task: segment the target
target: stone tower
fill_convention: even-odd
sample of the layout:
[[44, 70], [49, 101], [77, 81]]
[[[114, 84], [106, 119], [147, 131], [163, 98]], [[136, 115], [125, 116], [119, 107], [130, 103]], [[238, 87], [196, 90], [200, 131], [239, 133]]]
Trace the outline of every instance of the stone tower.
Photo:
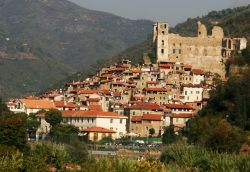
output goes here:
[[206, 26], [199, 21], [197, 22], [198, 28], [198, 37], [202, 38], [206, 38], [207, 36], [207, 30]]
[[169, 60], [168, 56], [169, 52], [168, 47], [168, 43], [169, 27], [168, 23], [164, 22], [159, 22], [155, 24], [154, 23], [153, 32], [153, 42], [156, 52], [157, 61], [160, 62], [168, 62]]

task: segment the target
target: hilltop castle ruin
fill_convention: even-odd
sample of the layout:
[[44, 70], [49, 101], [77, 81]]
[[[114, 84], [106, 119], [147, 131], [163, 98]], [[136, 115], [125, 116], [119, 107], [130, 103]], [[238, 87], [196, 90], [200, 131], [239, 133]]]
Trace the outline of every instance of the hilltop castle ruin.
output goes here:
[[153, 42], [158, 63], [165, 63], [178, 62], [186, 64], [191, 65], [195, 68], [202, 69], [206, 71], [217, 73], [222, 76], [226, 75], [225, 74], [225, 63], [228, 58], [236, 51], [241, 50], [246, 48], [247, 40], [244, 38], [235, 38], [225, 37], [224, 32], [222, 28], [218, 26], [214, 26], [212, 30], [212, 34], [208, 35], [206, 26], [200, 22], [198, 22], [198, 30], [197, 37], [184, 37], [177, 34], [169, 33], [169, 27], [168, 23], [164, 22], [159, 22], [153, 25]]

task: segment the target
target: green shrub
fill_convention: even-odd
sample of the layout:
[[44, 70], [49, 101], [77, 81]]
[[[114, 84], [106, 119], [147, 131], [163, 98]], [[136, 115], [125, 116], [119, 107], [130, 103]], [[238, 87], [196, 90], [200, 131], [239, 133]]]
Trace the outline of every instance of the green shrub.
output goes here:
[[206, 149], [197, 146], [171, 145], [172, 146], [167, 146], [162, 153], [160, 158], [161, 162], [163, 162], [167, 164], [176, 164], [181, 167], [186, 168], [190, 168], [194, 170], [197, 169], [200, 171], [226, 171], [224, 172], [231, 171], [249, 171], [250, 169], [250, 157], [249, 155], [245, 155], [221, 153], [206, 150]]

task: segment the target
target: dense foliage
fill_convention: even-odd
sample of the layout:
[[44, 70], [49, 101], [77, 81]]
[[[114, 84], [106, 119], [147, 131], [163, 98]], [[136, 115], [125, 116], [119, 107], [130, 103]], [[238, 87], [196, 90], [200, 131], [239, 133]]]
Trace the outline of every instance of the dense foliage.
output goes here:
[[240, 155], [223, 153], [219, 153], [211, 151], [206, 150], [206, 149], [195, 146], [179, 145], [166, 146], [162, 153], [161, 158], [160, 156], [161, 161], [167, 164], [177, 164], [182, 167], [187, 169], [189, 168], [188, 172], [189, 171], [215, 171], [226, 172], [230, 171], [239, 172], [246, 172], [250, 170], [250, 156], [248, 155]]
[[49, 110], [49, 111], [45, 113], [45, 118], [46, 122], [48, 122], [52, 127], [56, 126], [56, 125], [61, 123], [62, 119], [62, 116], [61, 111], [60, 111], [56, 109], [53, 109]]
[[71, 139], [74, 139], [78, 137], [78, 135], [79, 129], [76, 127], [72, 125], [64, 124], [58, 124], [54, 126], [53, 126], [50, 131], [49, 136], [48, 134], [47, 138], [56, 142], [63, 143], [69, 143]]
[[0, 145], [12, 146], [20, 150], [25, 151], [27, 148], [26, 128], [27, 125], [26, 124], [27, 116], [23, 114], [13, 114], [15, 113], [9, 111], [7, 107], [3, 104], [1, 100], [0, 101]]
[[240, 149], [245, 140], [245, 135], [238, 129], [232, 126], [227, 120], [220, 117], [214, 116], [210, 117], [210, 116], [206, 117], [198, 117], [192, 120], [189, 124], [188, 130], [188, 134], [189, 142], [206, 148], [214, 151], [223, 152], [239, 152]]
[[217, 86], [216, 89], [211, 92], [211, 97], [207, 104], [199, 114], [201, 115], [199, 116], [216, 116], [219, 114], [228, 119], [228, 120], [232, 125], [237, 126], [243, 129], [244, 130], [250, 130], [250, 74], [250, 69], [243, 74], [244, 75], [237, 76], [233, 76], [229, 78], [228, 82], [224, 83], [220, 82]]
[[174, 143], [177, 139], [177, 137], [174, 130], [174, 126], [172, 125], [170, 125], [170, 126], [166, 128], [162, 136], [162, 143], [165, 144], [169, 144]]

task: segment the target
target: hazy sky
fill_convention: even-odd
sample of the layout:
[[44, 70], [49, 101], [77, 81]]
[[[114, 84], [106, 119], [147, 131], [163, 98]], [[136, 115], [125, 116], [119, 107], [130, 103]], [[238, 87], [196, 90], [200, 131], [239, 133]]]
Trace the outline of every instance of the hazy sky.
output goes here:
[[189, 17], [194, 17], [204, 15], [213, 10], [217, 10], [239, 6], [243, 5], [250, 4], [250, 0], [69, 0], [79, 4], [87, 8], [95, 10], [108, 12], [124, 17], [132, 19], [148, 19], [156, 21], [168, 21], [172, 25], [176, 24], [176, 23], [184, 21]]

